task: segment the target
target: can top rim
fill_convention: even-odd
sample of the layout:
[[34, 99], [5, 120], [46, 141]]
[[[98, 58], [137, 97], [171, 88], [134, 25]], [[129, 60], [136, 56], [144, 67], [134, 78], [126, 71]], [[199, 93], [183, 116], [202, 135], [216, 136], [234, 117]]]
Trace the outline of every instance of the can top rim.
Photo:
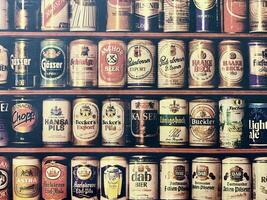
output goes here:
[[244, 157], [227, 157], [223, 159], [222, 162], [222, 163], [226, 163], [227, 164], [229, 162], [245, 163], [250, 163], [249, 159]]
[[110, 160], [117, 159], [121, 159], [125, 160], [127, 158], [120, 156], [104, 156], [106, 157], [102, 157], [101, 160]]
[[220, 159], [219, 158], [211, 157], [196, 157], [196, 158], [191, 161], [194, 162], [214, 162], [215, 163], [220, 162]]
[[52, 159], [59, 160], [66, 160], [67, 158], [63, 156], [47, 156], [42, 159], [44, 160], [54, 160]]
[[13, 158], [13, 160], [16, 159], [35, 159], [39, 160], [39, 159], [33, 156], [17, 156]]
[[241, 44], [241, 42], [237, 40], [224, 40], [219, 43], [221, 44], [228, 43], [232, 43]]
[[161, 157], [161, 161], [168, 160], [177, 160], [181, 161], [188, 162], [185, 158], [185, 157], [171, 156], [166, 156], [162, 158]]
[[211, 40], [203, 39], [194, 39], [189, 42], [191, 43], [197, 43], [195, 42], [202, 43], [211, 43], [209, 44], [215, 43]]
[[91, 156], [76, 156], [71, 159], [73, 160], [89, 160], [87, 159], [91, 160], [94, 160], [98, 158]]

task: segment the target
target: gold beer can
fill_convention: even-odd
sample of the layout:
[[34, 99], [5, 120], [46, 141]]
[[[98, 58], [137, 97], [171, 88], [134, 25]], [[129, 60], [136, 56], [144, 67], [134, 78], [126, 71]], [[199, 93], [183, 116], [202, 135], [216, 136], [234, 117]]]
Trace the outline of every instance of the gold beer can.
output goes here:
[[13, 164], [12, 168], [13, 174], [13, 200], [39, 200], [40, 198], [40, 182], [41, 178], [40, 169], [40, 163], [39, 159], [36, 158], [31, 156], [18, 156], [14, 158], [13, 159]]

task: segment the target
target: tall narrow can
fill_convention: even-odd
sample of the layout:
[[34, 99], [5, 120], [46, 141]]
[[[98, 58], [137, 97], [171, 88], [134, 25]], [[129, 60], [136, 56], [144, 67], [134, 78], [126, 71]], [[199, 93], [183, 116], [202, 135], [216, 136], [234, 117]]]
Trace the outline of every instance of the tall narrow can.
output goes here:
[[10, 23], [9, 14], [10, 8], [10, 4], [9, 0], [1, 0], [0, 3], [0, 30], [7, 30], [10, 28], [9, 21]]
[[72, 118], [73, 123], [72, 127], [73, 139], [73, 144], [76, 146], [81, 146], [96, 145], [99, 133], [99, 126], [100, 114], [96, 99], [84, 98], [80, 97], [82, 98], [78, 98], [73, 101], [73, 109]]
[[77, 156], [72, 158], [71, 163], [71, 199], [74, 200], [90, 199], [94, 199], [98, 200], [99, 182], [99, 162], [97, 158], [85, 156]]
[[184, 41], [178, 40], [171, 40], [163, 39], [165, 40], [160, 41], [158, 45], [158, 88], [181, 88], [185, 86], [185, 77], [186, 71], [185, 67], [186, 61], [186, 49]]
[[112, 199], [121, 200], [127, 200], [128, 198], [128, 166], [127, 161], [124, 157], [116, 156], [106, 156], [108, 157], [103, 157], [100, 161], [100, 200], [108, 200]]
[[62, 200], [67, 198], [67, 176], [68, 178], [67, 169], [67, 161], [65, 157], [61, 156], [48, 156], [43, 159], [42, 164], [42, 198], [46, 200], [57, 199], [58, 199]]
[[41, 80], [40, 87], [45, 88], [50, 88], [65, 87], [67, 83], [67, 47], [64, 41], [57, 39], [46, 39], [41, 42], [40, 61], [40, 70]]
[[40, 194], [40, 184], [41, 178], [40, 167], [40, 163], [39, 159], [36, 158], [31, 156], [18, 156], [14, 158], [13, 159], [12, 163], [13, 185], [13, 196], [12, 200], [20, 200], [24, 199], [31, 200], [39, 200], [41, 195]]
[[9, 81], [9, 74], [10, 76], [9, 71], [10, 71], [9, 68], [9, 63], [8, 52], [8, 48], [7, 50], [4, 46], [0, 45], [0, 87], [6, 87]]
[[69, 0], [41, 0], [41, 30], [44, 31], [67, 31], [69, 28]]
[[124, 42], [120, 40], [103, 40], [99, 42], [98, 59], [98, 86], [101, 88], [121, 88], [125, 86], [126, 78], [126, 46], [125, 42]]
[[11, 195], [10, 194], [11, 189], [9, 189], [11, 185], [11, 182], [9, 178], [10, 176], [10, 174], [9, 174], [11, 170], [10, 169], [11, 167], [9, 162], [7, 158], [2, 156], [0, 156], [0, 189], [0, 196], [1, 200], [9, 200]]
[[267, 179], [266, 181], [267, 173], [267, 157], [258, 157], [256, 158], [255, 158], [252, 165], [253, 179], [253, 200], [258, 200], [267, 199], [267, 194], [266, 189], [267, 183], [266, 185]]
[[97, 46], [93, 41], [84, 39], [79, 39], [77, 40], [73, 40], [70, 44], [69, 65], [69, 85], [72, 87], [96, 87], [97, 85]]
[[96, 31], [97, 10], [96, 1], [98, 0], [78, 0], [80, 1], [75, 0], [71, 0], [70, 3], [70, 31]]
[[258, 32], [267, 32], [267, 4], [266, 0], [249, 0], [249, 17], [250, 31], [251, 33]]
[[167, 157], [163, 157], [160, 161], [160, 199], [177, 200], [182, 200], [189, 199], [189, 190], [190, 192], [189, 185], [190, 181], [189, 180], [190, 175], [189, 172], [189, 165], [188, 161], [181, 157], [171, 156], [165, 156]]
[[8, 124], [10, 120], [10, 102], [6, 99], [4, 100], [0, 100], [0, 147], [7, 146], [9, 141], [9, 124]]
[[107, 0], [107, 23], [106, 30], [109, 31], [130, 31], [131, 29], [131, 22], [132, 2], [134, 1], [130, 0]]

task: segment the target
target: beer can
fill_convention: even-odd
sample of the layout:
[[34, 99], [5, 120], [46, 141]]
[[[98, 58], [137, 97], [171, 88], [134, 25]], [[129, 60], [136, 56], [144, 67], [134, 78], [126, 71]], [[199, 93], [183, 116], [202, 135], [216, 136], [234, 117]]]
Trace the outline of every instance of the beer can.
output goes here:
[[225, 97], [219, 101], [219, 113], [220, 135], [220, 147], [227, 148], [239, 148], [244, 146], [246, 141], [245, 140], [245, 135], [243, 134], [244, 124], [244, 115], [245, 101], [239, 98], [229, 98]]
[[42, 198], [46, 200], [51, 200], [58, 199], [62, 200], [67, 198], [67, 160], [65, 157], [61, 156], [48, 156], [43, 159], [42, 164]]
[[159, 104], [157, 100], [153, 99], [148, 99], [141, 97], [137, 97], [131, 101], [131, 134], [133, 135], [134, 139], [134, 144], [141, 147], [146, 146], [152, 146], [157, 145], [158, 141], [158, 129], [159, 115], [158, 117]]
[[155, 68], [156, 56], [155, 58], [156, 49], [152, 42], [153, 41], [147, 40], [133, 40], [128, 43], [127, 63], [127, 83], [128, 87], [134, 88], [135, 87], [153, 87], [155, 84]]
[[251, 194], [252, 190], [251, 186], [252, 182], [251, 167], [250, 161], [246, 158], [240, 157], [229, 157], [231, 158], [226, 158], [222, 160], [222, 199], [234, 199], [251, 200]]
[[267, 146], [267, 104], [265, 103], [249, 103], [248, 108], [248, 121], [249, 141], [249, 146], [252, 147], [262, 147]]
[[10, 65], [12, 69], [12, 78], [11, 84], [13, 88], [18, 89], [27, 89], [34, 88], [36, 85], [36, 62], [35, 53], [36, 49], [35, 48], [34, 41], [28, 39], [16, 38], [14, 43], [13, 50], [13, 54], [11, 54], [10, 59]]
[[232, 40], [227, 40], [220, 42], [219, 47], [219, 65], [220, 81], [219, 88], [240, 88], [242, 87], [244, 72], [244, 60], [242, 52], [241, 42], [240, 41]]
[[36, 158], [32, 156], [18, 156], [14, 158], [13, 159], [12, 171], [13, 177], [13, 200], [20, 200], [24, 199], [35, 200], [39, 200], [40, 198], [40, 188], [41, 188], [40, 184], [41, 176], [40, 163], [39, 159]]
[[128, 133], [129, 126], [128, 119], [128, 111], [129, 107], [128, 103], [120, 98], [108, 98], [103, 101], [102, 104], [102, 145], [105, 146], [125, 146], [126, 142], [126, 137]]
[[189, 43], [189, 52], [190, 56], [189, 61], [189, 88], [214, 88], [215, 86], [215, 54], [214, 56], [215, 49], [213, 41], [207, 40], [194, 40]]
[[126, 78], [125, 73], [126, 75], [126, 45], [124, 41], [118, 40], [103, 40], [99, 42], [98, 61], [98, 86], [101, 88], [121, 88], [125, 86]]
[[259, 158], [255, 158], [252, 165], [253, 179], [253, 200], [258, 200], [267, 199], [266, 186], [267, 188], [266, 184], [267, 180], [266, 181], [267, 173], [267, 158], [265, 157], [257, 157]]
[[189, 141], [190, 146], [216, 146], [218, 141], [217, 123], [218, 123], [217, 117], [218, 104], [214, 100], [208, 99], [195, 99], [189, 102], [189, 133], [190, 143]]
[[188, 161], [181, 157], [171, 156], [166, 156], [161, 159], [160, 164], [160, 199], [177, 200], [182, 200], [189, 199], [189, 190], [190, 192], [189, 185], [189, 166]]
[[196, 200], [197, 199], [205, 199], [220, 200], [221, 198], [221, 168], [221, 163], [220, 159], [216, 158], [208, 157], [196, 157], [192, 162], [192, 199]]
[[189, 10], [190, 0], [165, 0], [164, 3], [164, 32], [188, 32], [189, 30], [189, 18], [190, 20]]
[[11, 170], [10, 169], [10, 165], [8, 159], [6, 157], [0, 156], [0, 189], [0, 196], [1, 200], [9, 200], [11, 195], [10, 194], [11, 189], [9, 189], [11, 185], [11, 182], [9, 178], [10, 176], [9, 174]]
[[69, 1], [67, 0], [41, 0], [41, 30], [44, 31], [67, 31], [69, 28]]
[[67, 47], [64, 41], [63, 40], [55, 39], [46, 39], [41, 42], [40, 61], [40, 70], [41, 80], [40, 87], [44, 88], [48, 88], [65, 87], [67, 83]]
[[[0, 147], [6, 146], [8, 145], [9, 137], [9, 130], [10, 112], [10, 104], [8, 100], [7, 99], [5, 100], [1, 99], [3, 100], [0, 100]], [[1, 185], [0, 187], [1, 189]], [[0, 196], [1, 198], [1, 194]]]
[[96, 31], [97, 8], [96, 4], [96, 0], [78, 0], [80, 1], [74, 0], [70, 0], [70, 31]]
[[158, 47], [158, 88], [181, 88], [185, 86], [185, 76], [186, 72], [185, 68], [186, 56], [186, 49], [184, 41], [178, 40], [168, 40], [164, 39], [159, 42]]
[[134, 156], [130, 157], [129, 164], [129, 198], [130, 200], [141, 199], [159, 200], [158, 187], [159, 182], [158, 179], [158, 164], [154, 158], [149, 156], [142, 156], [136, 155], [138, 156]]
[[249, 79], [249, 84], [251, 88], [266, 88], [267, 86], [267, 74], [266, 70], [267, 66], [267, 42], [263, 41], [253, 41], [249, 42], [249, 60], [250, 58], [249, 65], [250, 70]]
[[58, 147], [68, 144], [71, 140], [71, 103], [67, 100], [59, 98], [48, 98], [43, 101], [43, 122], [42, 139], [43, 143], [47, 146]]
[[218, 21], [219, 14], [218, 6], [219, 8], [218, 0], [204, 0], [206, 1], [200, 0], [193, 0], [192, 7], [194, 18], [194, 24], [193, 28], [195, 32], [217, 32], [218, 30]]
[[145, 32], [154, 32], [159, 30], [159, 21], [160, 5], [160, 1], [158, 0], [134, 0], [134, 11], [133, 22], [134, 30], [136, 31]]
[[11, 143], [17, 145], [38, 145], [40, 141], [40, 134], [39, 130], [40, 126], [39, 127], [41, 117], [39, 114], [39, 104], [37, 99], [35, 98], [31, 98], [20, 96], [15, 96], [11, 101], [11, 111], [10, 115], [11, 127]]
[[[6, 87], [8, 82], [9, 76], [9, 64], [8, 51], [4, 46], [0, 45], [0, 87]], [[1, 6], [1, 1], [0, 4]], [[0, 9], [1, 11], [1, 7]], [[1, 16], [0, 18], [1, 20]]]
[[131, 31], [131, 20], [132, 4], [132, 0], [107, 0], [107, 22], [106, 31]]
[[9, 19], [10, 4], [9, 0], [0, 0], [0, 30], [8, 30], [10, 28], [9, 23], [10, 22]]
[[249, 0], [249, 13], [250, 29], [250, 33], [259, 32], [266, 32], [267, 30], [267, 4], [266, 0]]
[[221, 12], [222, 10], [221, 19], [222, 17], [221, 22], [222, 31], [228, 33], [240, 33], [245, 32], [247, 31], [248, 13], [248, 7], [247, 0], [222, 0], [221, 3]]
[[16, 30], [33, 31], [38, 30], [39, 8], [39, 2], [35, 0], [15, 0], [14, 13], [14, 29]]
[[112, 199], [121, 200], [127, 200], [128, 198], [128, 166], [127, 161], [124, 157], [116, 156], [106, 156], [108, 157], [103, 157], [100, 161], [100, 200], [108, 200]]
[[73, 112], [72, 116], [73, 120], [72, 130], [73, 136], [73, 145], [78, 146], [82, 146], [95, 145], [97, 144], [97, 140], [99, 133], [99, 126], [100, 115], [99, 110], [96, 99], [85, 98], [81, 97], [82, 98], [78, 98], [73, 101]]
[[160, 145], [163, 146], [183, 146], [187, 144], [188, 142], [188, 130], [187, 126], [188, 118], [188, 104], [186, 100], [177, 98], [176, 98], [167, 97], [159, 101], [160, 126], [159, 124]]
[[69, 83], [71, 87], [96, 87], [97, 85], [97, 46], [93, 41], [84, 39], [79, 39], [77, 40], [73, 40], [70, 44], [69, 68], [69, 79], [70, 77]]

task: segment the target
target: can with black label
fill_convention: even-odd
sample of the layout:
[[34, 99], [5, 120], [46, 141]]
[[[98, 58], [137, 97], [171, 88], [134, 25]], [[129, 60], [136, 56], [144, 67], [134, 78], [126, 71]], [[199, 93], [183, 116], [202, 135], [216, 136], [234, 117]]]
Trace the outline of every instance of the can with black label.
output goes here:
[[267, 199], [267, 194], [266, 190], [267, 186], [267, 179], [266, 181], [267, 173], [267, 157], [257, 157], [259, 158], [255, 158], [252, 165], [253, 179], [253, 200], [258, 200]]
[[9, 101], [5, 100], [0, 100], [0, 147], [6, 146], [8, 145], [9, 137], [9, 133], [8, 135], [9, 130], [10, 112], [10, 105]]

